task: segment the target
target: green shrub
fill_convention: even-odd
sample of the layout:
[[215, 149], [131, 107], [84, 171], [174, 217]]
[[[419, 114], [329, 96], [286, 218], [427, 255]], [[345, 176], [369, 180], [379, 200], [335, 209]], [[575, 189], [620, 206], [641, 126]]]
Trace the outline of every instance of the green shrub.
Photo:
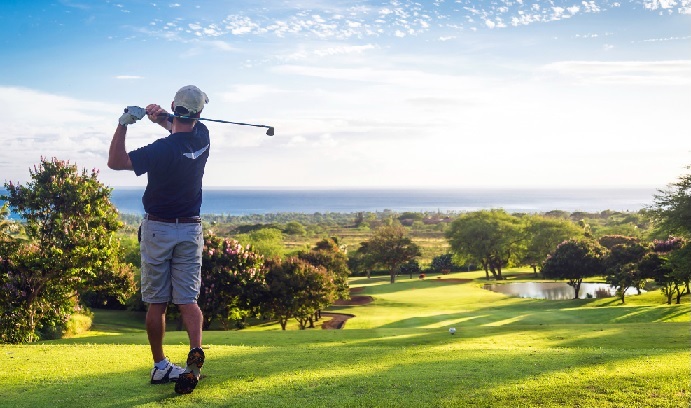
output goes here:
[[65, 336], [72, 336], [80, 334], [89, 331], [92, 325], [93, 321], [93, 312], [86, 310], [79, 313], [72, 314], [66, 323], [64, 333]]

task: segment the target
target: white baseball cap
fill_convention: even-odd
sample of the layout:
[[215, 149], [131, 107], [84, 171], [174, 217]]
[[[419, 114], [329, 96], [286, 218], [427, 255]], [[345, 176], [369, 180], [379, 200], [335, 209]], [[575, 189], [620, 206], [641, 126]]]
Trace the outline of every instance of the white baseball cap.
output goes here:
[[197, 87], [193, 85], [188, 85], [179, 89], [175, 95], [173, 103], [176, 111], [179, 106], [187, 110], [187, 112], [176, 112], [176, 113], [188, 116], [192, 116], [202, 111], [205, 104], [209, 102], [207, 95]]

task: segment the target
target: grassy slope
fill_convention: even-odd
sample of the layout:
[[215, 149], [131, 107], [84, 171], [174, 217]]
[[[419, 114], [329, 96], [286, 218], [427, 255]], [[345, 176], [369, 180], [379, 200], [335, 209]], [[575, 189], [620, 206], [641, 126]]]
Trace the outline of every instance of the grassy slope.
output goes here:
[[[364, 407], [549, 406], [648, 407], [689, 407], [690, 350], [689, 304], [666, 306], [658, 292], [628, 297], [626, 306], [610, 299], [550, 301], [511, 298], [481, 289], [481, 281], [454, 285], [433, 278], [421, 281], [402, 278], [392, 286], [387, 278], [353, 279], [352, 286], [366, 286], [361, 294], [375, 296], [374, 304], [332, 308], [357, 315], [341, 330], [280, 331], [274, 324], [236, 332], [205, 332], [208, 362], [203, 371], [205, 376], [197, 390], [189, 396], [175, 396], [171, 386], [148, 385], [149, 352], [141, 314], [117, 312], [98, 312], [94, 331], [81, 337], [33, 345], [0, 347], [7, 374], [0, 379], [0, 406], [25, 407], [48, 406], [113, 406]], [[181, 360], [187, 350], [184, 332], [168, 332], [166, 352], [175, 360]], [[458, 333], [452, 337], [447, 327], [457, 327]], [[480, 277], [465, 272], [457, 277]]]

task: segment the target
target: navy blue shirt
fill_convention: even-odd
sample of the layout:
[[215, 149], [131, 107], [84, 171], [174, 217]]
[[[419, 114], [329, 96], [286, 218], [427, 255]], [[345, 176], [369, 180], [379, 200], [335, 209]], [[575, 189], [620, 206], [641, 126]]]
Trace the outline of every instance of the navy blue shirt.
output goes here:
[[182, 132], [174, 133], [165, 138], [159, 139], [151, 144], [129, 152], [134, 171], [137, 176], [147, 173], [148, 181], [142, 200], [146, 213], [164, 218], [174, 218], [199, 216], [202, 202], [202, 180], [209, 153], [210, 141], [208, 129], [204, 124], [197, 122], [192, 132]]

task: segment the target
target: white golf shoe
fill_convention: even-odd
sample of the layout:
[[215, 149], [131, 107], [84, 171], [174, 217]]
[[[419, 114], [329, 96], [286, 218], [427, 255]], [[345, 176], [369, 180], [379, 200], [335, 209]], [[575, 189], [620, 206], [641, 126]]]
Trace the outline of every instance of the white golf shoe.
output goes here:
[[185, 372], [185, 369], [179, 366], [168, 361], [168, 365], [163, 369], [159, 369], [154, 367], [151, 372], [151, 384], [162, 384], [170, 382], [176, 382], [181, 374]]

